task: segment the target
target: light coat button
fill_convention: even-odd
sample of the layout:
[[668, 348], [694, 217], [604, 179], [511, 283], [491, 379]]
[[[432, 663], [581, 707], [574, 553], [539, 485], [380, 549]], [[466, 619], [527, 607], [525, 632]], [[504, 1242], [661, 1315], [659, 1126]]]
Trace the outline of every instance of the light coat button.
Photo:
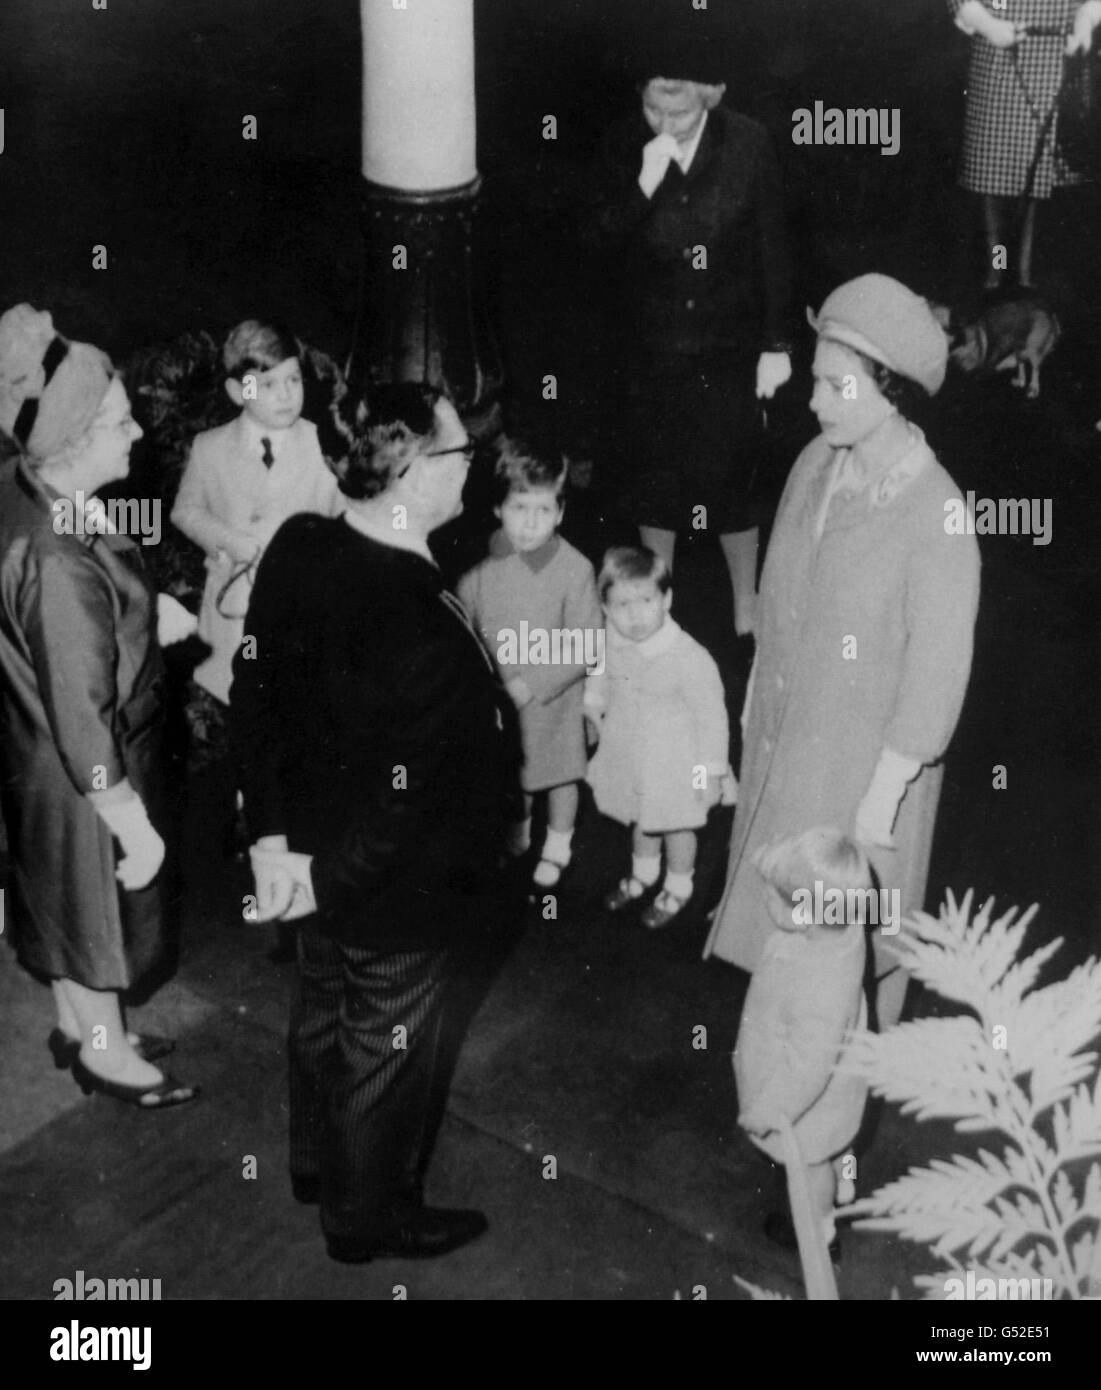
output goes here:
[[694, 299], [689, 299], [685, 301], [685, 307], [690, 310], [694, 309], [696, 303]]

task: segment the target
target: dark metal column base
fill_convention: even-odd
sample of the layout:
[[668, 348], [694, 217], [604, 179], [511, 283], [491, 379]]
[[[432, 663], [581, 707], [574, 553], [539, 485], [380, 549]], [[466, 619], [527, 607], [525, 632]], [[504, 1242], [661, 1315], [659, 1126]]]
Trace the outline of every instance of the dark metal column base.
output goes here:
[[[370, 382], [412, 380], [428, 382], [446, 391], [472, 430], [481, 435], [492, 425], [503, 377], [500, 355], [486, 311], [484, 291], [477, 264], [476, 247], [480, 178], [454, 189], [416, 194], [363, 181], [365, 268], [361, 324], [352, 359], [353, 374]], [[405, 269], [396, 267], [403, 247]]]

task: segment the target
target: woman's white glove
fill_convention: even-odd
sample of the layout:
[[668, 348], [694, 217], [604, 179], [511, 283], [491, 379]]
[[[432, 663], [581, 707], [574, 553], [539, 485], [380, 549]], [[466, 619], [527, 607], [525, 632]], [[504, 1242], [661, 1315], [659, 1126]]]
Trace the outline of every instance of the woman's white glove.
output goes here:
[[1022, 37], [1019, 27], [1011, 22], [993, 15], [979, 0], [967, 0], [957, 14], [954, 22], [961, 31], [970, 36], [978, 35], [996, 47], [1007, 48], [1014, 46]]
[[884, 747], [868, 788], [857, 810], [855, 824], [855, 838], [865, 845], [894, 849], [895, 845], [892, 834], [899, 808], [908, 784], [920, 772], [921, 762]]
[[638, 179], [638, 185], [647, 198], [651, 198], [664, 178], [670, 163], [678, 154], [678, 145], [676, 139], [667, 132], [653, 138], [644, 146], [642, 167]]
[[1073, 30], [1067, 41], [1066, 52], [1068, 56], [1078, 51], [1087, 52], [1091, 50], [1094, 30], [1101, 24], [1101, 0], [1085, 0], [1076, 13]]
[[787, 352], [766, 351], [761, 354], [758, 360], [756, 375], [756, 394], [759, 399], [771, 399], [777, 390], [789, 380], [792, 374], [791, 358]]
[[96, 803], [94, 809], [121, 844], [125, 856], [117, 864], [116, 876], [126, 889], [135, 890], [145, 887], [153, 880], [162, 864], [165, 852], [164, 841], [152, 826], [141, 798], [135, 795], [126, 800], [104, 804]]
[[165, 593], [157, 593], [157, 606], [158, 642], [163, 647], [185, 640], [198, 630], [198, 619], [173, 597]]

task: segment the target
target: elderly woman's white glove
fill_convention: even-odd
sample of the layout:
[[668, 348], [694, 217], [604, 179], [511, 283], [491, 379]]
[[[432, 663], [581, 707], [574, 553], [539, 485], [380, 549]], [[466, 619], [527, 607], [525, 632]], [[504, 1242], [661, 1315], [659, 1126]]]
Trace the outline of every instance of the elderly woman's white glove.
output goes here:
[[163, 647], [185, 640], [198, 630], [198, 619], [173, 597], [165, 593], [158, 593], [157, 602], [158, 642]]
[[899, 808], [908, 784], [920, 772], [921, 762], [884, 747], [868, 788], [857, 810], [855, 822], [855, 838], [865, 845], [894, 849], [895, 845], [892, 834]]
[[771, 399], [777, 390], [789, 380], [792, 374], [791, 358], [788, 353], [767, 351], [760, 355], [757, 366], [756, 381], [756, 394], [758, 398]]
[[644, 146], [642, 167], [638, 179], [638, 185], [647, 198], [651, 198], [664, 178], [670, 163], [678, 153], [677, 140], [667, 132], [653, 138]]
[[1078, 51], [1089, 52], [1091, 48], [1094, 30], [1101, 24], [1101, 0], [1085, 0], [1076, 13], [1072, 32], [1067, 41], [1066, 52], [1068, 56]]
[[153, 880], [162, 864], [165, 852], [164, 842], [150, 822], [144, 805], [139, 796], [135, 794], [125, 800], [109, 802], [95, 801], [95, 810], [121, 844], [125, 856], [117, 864], [116, 876], [127, 890], [143, 889]]

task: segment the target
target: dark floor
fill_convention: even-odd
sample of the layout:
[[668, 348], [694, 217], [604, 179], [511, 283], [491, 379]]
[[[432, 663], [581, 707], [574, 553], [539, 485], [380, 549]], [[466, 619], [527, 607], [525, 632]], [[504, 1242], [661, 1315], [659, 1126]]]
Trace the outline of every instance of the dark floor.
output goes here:
[[[241, 922], [242, 867], [222, 858], [220, 830], [198, 783], [189, 786], [180, 970], [134, 1019], [179, 1037], [178, 1071], [206, 1088], [199, 1104], [159, 1116], [81, 1095], [48, 1065], [49, 996], [0, 948], [0, 1190], [5, 1194], [0, 1297], [50, 1298], [54, 1280], [74, 1275], [161, 1278], [165, 1299], [391, 1298], [398, 1283], [413, 1297], [452, 1299], [632, 1299], [743, 1296], [734, 1275], [798, 1297], [797, 1266], [758, 1234], [770, 1175], [737, 1130], [729, 1060], [745, 979], [728, 967], [700, 962], [704, 908], [721, 883], [726, 822], [708, 830], [695, 912], [664, 935], [603, 916], [597, 898], [622, 865], [622, 835], [589, 813], [556, 922], [533, 915], [477, 1018], [460, 1064], [431, 1180], [434, 1199], [484, 1206], [494, 1224], [485, 1240], [438, 1263], [345, 1269], [326, 1260], [313, 1214], [291, 1203], [283, 1170], [286, 1127], [282, 1049], [289, 972], [265, 961], [270, 932]], [[66, 0], [6, 0], [19, 60], [6, 91], [6, 145], [0, 164], [5, 231], [0, 300], [48, 305], [63, 328], [125, 354], [191, 327], [221, 328], [255, 311], [288, 318], [307, 339], [341, 357], [353, 339], [358, 275], [355, 3], [111, 0], [109, 12], [76, 11]], [[931, 906], [947, 886], [1041, 907], [1035, 937], [1065, 936], [1064, 965], [1098, 948], [1092, 912], [1098, 854], [1097, 634], [1101, 355], [1096, 196], [1079, 191], [1045, 208], [1039, 269], [1067, 328], [1037, 404], [1024, 403], [1005, 382], [950, 381], [928, 433], [962, 488], [984, 495], [1052, 498], [1055, 536], [1045, 548], [1024, 537], [983, 537], [983, 595], [971, 689], [949, 761], [931, 879]], [[805, 298], [816, 302], [840, 277], [885, 268], [937, 297], [956, 299], [973, 274], [965, 200], [951, 185], [964, 57], [938, 0], [837, 6], [750, 4], [758, 54], [734, 100], [770, 122], [785, 162]], [[480, 143], [496, 269], [491, 288], [514, 399], [530, 406], [545, 370], [561, 372], [565, 436], [582, 439], [600, 424], [599, 315], [568, 238], [570, 200], [596, 132], [631, 96], [614, 78], [615, 18], [625, 7], [513, 0], [479, 7]], [[800, 165], [783, 137], [791, 107], [845, 96], [904, 110], [901, 154], [810, 149]], [[676, 615], [717, 654], [736, 711], [747, 661], [729, 636], [729, 589], [716, 551], [697, 538], [678, 562]], [[847, 1240], [840, 1291], [850, 1299], [907, 1298], [925, 1257], [877, 1236], [856, 1233]], [[887, 1111], [861, 1168], [865, 1191], [958, 1140]], [[805, 365], [772, 413], [775, 492], [809, 427]], [[526, 139], [526, 116], [564, 110], [558, 149]], [[257, 112], [265, 139], [240, 150], [240, 112]], [[109, 245], [109, 271], [90, 269], [94, 243]], [[883, 19], [871, 38], [857, 21], [872, 11]], [[707, 1051], [690, 1046], [697, 1024], [708, 1027]], [[993, 766], [1007, 766], [1007, 789], [993, 790]]]

